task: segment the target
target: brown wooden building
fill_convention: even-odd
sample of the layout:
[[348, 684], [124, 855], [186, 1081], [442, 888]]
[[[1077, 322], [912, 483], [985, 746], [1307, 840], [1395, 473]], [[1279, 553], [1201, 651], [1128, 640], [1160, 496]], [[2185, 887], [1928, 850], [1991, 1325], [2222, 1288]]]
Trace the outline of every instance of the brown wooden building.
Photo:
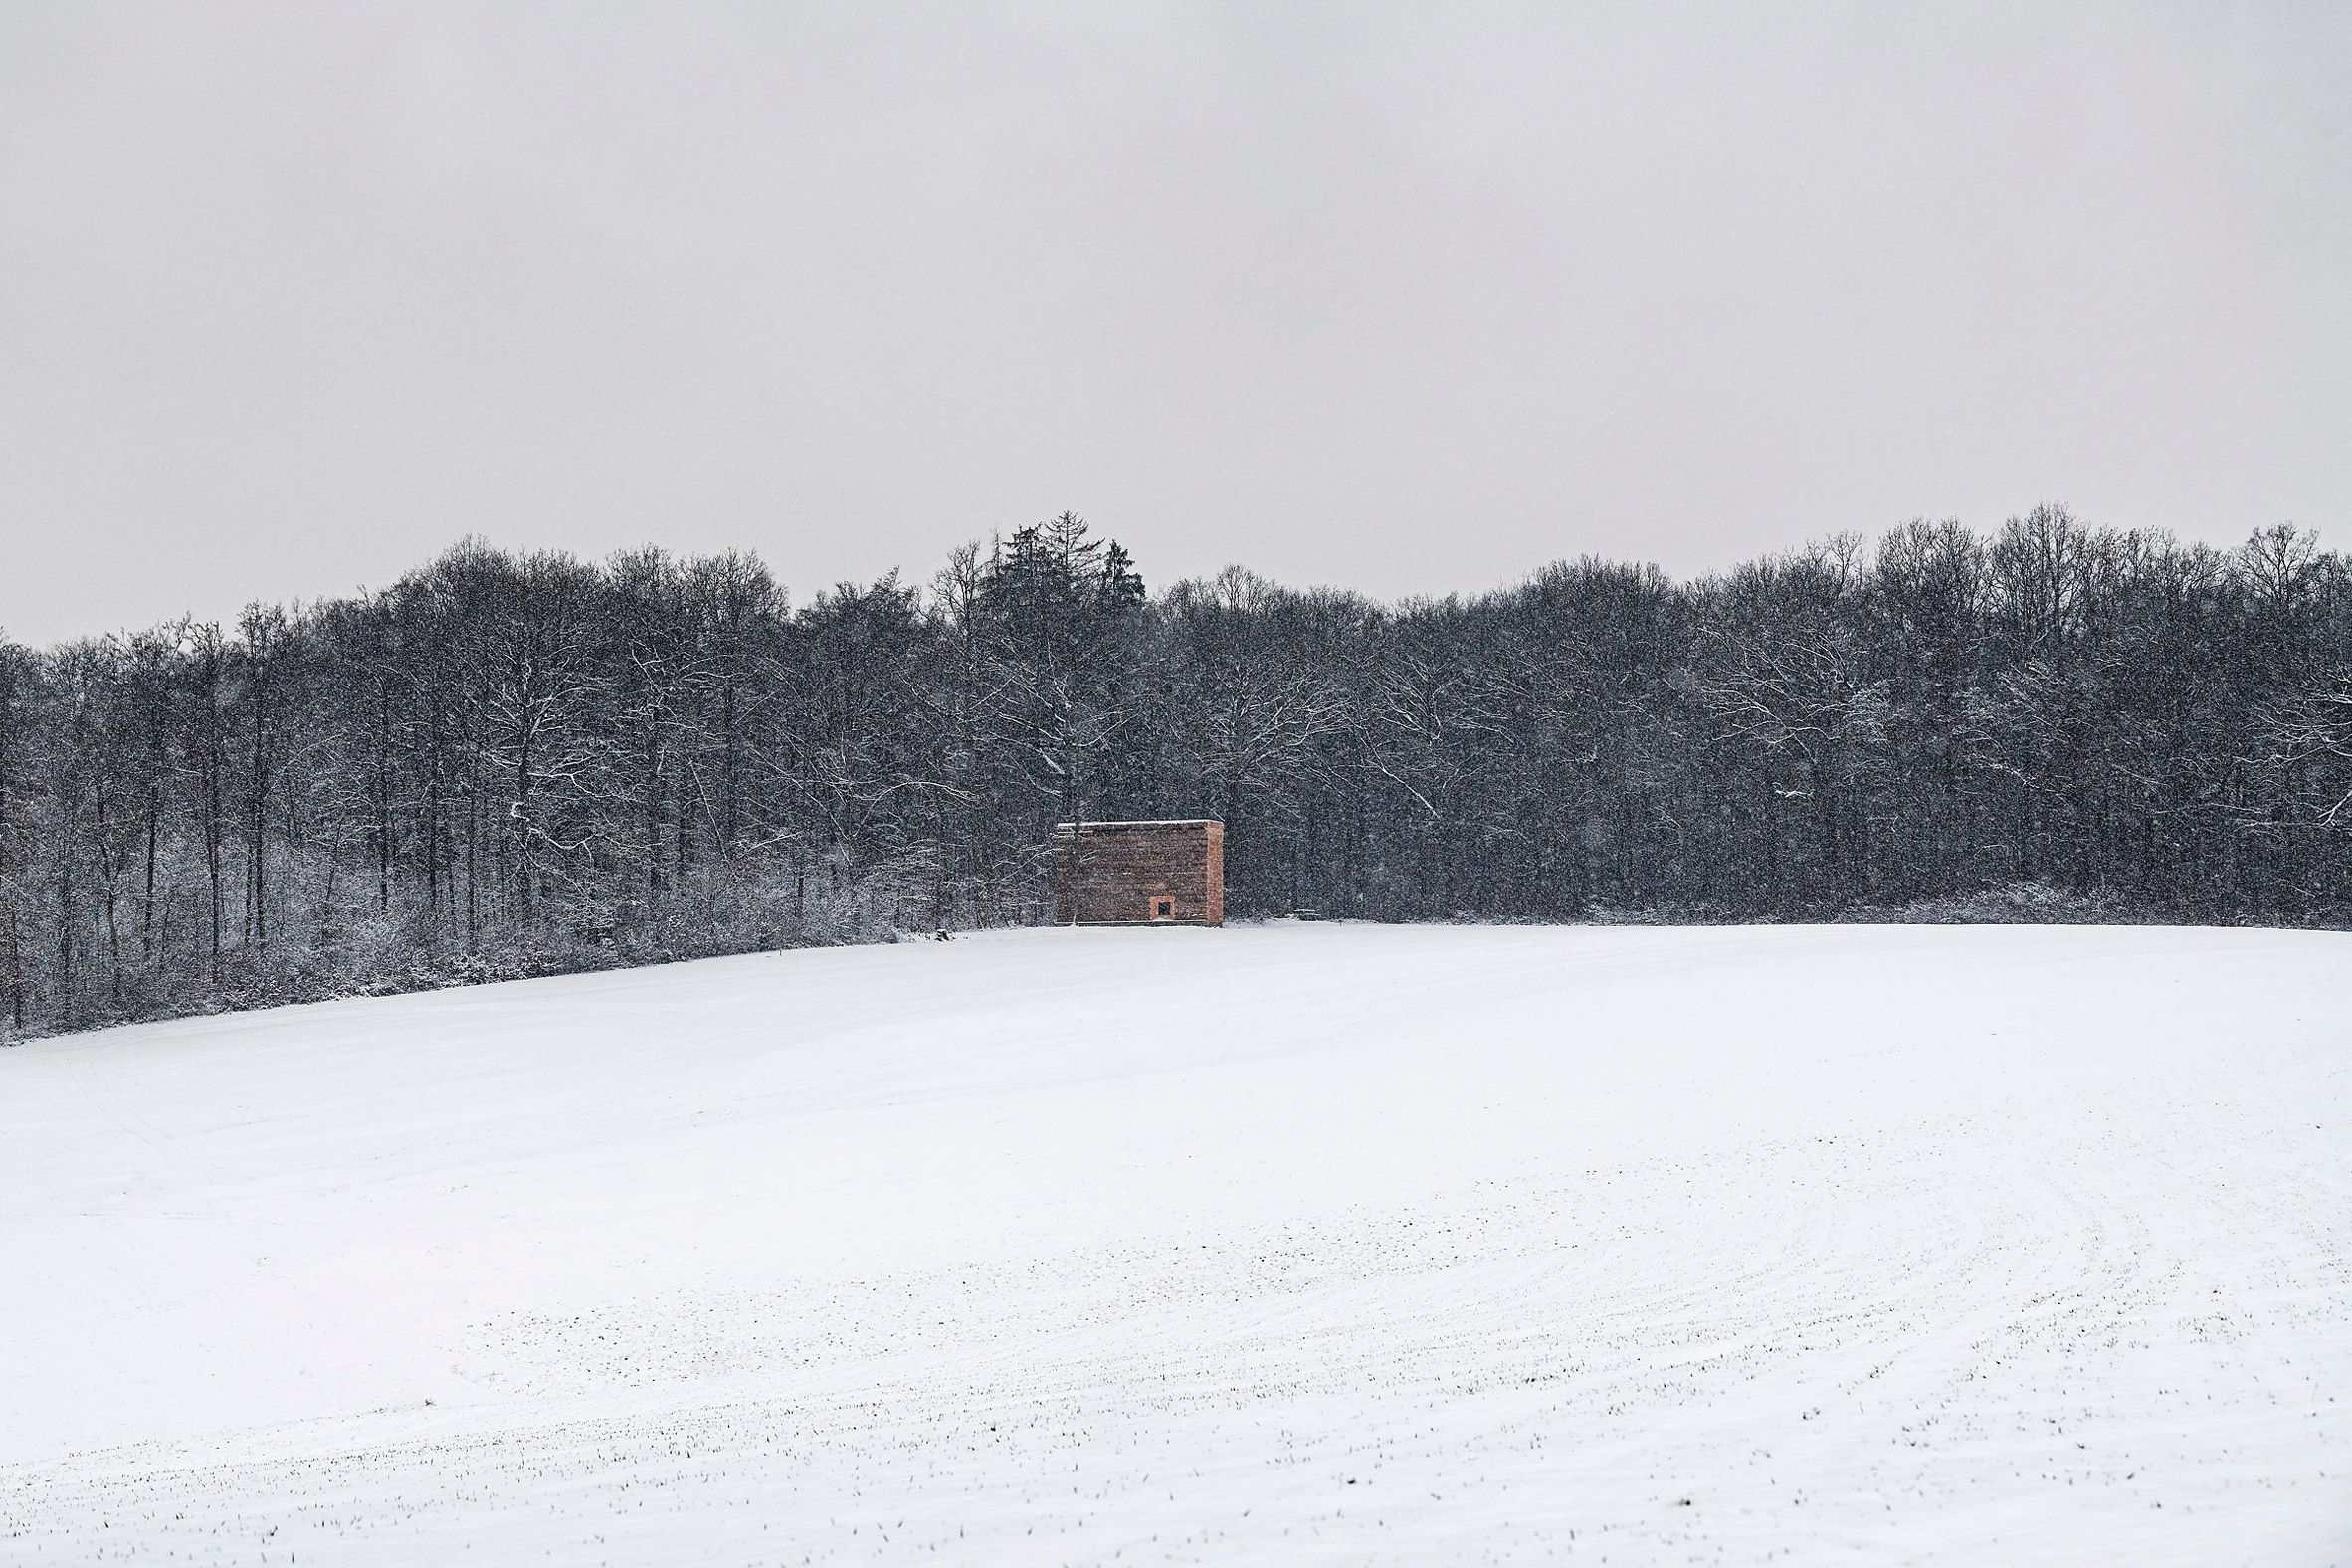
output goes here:
[[1215, 820], [1088, 822], [1074, 831], [1070, 823], [1056, 826], [1055, 845], [1057, 923], [1103, 924], [1222, 924], [1224, 911], [1223, 824]]

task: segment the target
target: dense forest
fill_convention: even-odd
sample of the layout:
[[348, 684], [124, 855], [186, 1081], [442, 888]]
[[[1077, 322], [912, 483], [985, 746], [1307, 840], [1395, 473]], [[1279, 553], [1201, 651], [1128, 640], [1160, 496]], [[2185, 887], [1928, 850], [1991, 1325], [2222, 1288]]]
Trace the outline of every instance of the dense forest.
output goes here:
[[2273, 527], [2234, 551], [2085, 526], [2046, 506], [1984, 538], [1954, 523], [1909, 523], [1870, 545], [1848, 535], [1692, 582], [1594, 559], [1552, 565], [1508, 591], [1381, 605], [1342, 591], [1284, 589], [1237, 568], [1150, 595], [1129, 555], [1070, 515], [956, 553], [929, 584], [842, 585], [795, 605], [756, 559], [627, 552], [601, 564], [465, 543], [380, 593], [33, 651], [0, 641], [0, 1035], [22, 1036], [140, 1017], [1045, 917], [1052, 824], [1074, 818], [1214, 815], [1227, 822], [1230, 907], [1382, 919], [1812, 919], [1906, 911], [2010, 888], [2112, 917], [2341, 924], [2352, 901], [2352, 570], [2305, 532]]

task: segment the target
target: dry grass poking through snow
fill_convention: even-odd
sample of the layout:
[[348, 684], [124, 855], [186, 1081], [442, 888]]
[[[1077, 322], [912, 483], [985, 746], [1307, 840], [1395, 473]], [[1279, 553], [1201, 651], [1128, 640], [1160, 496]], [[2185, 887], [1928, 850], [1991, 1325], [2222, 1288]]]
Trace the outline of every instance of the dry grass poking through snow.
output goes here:
[[1279, 926], [1209, 931], [1034, 931], [879, 949], [806, 952], [148, 1026], [0, 1053], [0, 1562], [2352, 1562], [2352, 940], [2340, 935], [2134, 928], [1441, 929]]

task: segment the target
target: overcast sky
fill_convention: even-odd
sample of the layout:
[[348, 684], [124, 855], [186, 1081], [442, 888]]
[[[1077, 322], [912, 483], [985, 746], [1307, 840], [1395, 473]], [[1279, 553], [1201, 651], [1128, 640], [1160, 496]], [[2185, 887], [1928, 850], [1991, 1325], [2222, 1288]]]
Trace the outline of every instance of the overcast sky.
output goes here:
[[756, 548], [795, 593], [900, 566], [926, 580], [950, 545], [1073, 507], [1129, 545], [1155, 586], [1239, 560], [1277, 578], [1399, 595], [1497, 586], [1552, 558], [1595, 552], [1698, 572], [1825, 533], [1952, 514], [1983, 527], [2051, 498], [2091, 519], [2231, 542], [2279, 519], [2352, 540], [2352, 6], [1179, 5], [109, 6], [23, 0], [0, 8], [0, 629], [33, 642], [382, 584], [469, 532], [507, 546]]

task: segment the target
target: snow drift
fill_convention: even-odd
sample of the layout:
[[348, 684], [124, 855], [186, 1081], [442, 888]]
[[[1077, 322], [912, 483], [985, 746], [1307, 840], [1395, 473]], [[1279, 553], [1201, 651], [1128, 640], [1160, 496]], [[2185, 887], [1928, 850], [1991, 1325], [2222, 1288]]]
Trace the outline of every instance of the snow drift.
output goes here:
[[2352, 940], [2332, 934], [2133, 928], [1491, 929], [1275, 926], [1219, 930], [1032, 931], [882, 948], [807, 951], [143, 1026], [0, 1052], [0, 1560], [592, 1562], [1684, 1560], [2331, 1563], [2352, 1554]]

